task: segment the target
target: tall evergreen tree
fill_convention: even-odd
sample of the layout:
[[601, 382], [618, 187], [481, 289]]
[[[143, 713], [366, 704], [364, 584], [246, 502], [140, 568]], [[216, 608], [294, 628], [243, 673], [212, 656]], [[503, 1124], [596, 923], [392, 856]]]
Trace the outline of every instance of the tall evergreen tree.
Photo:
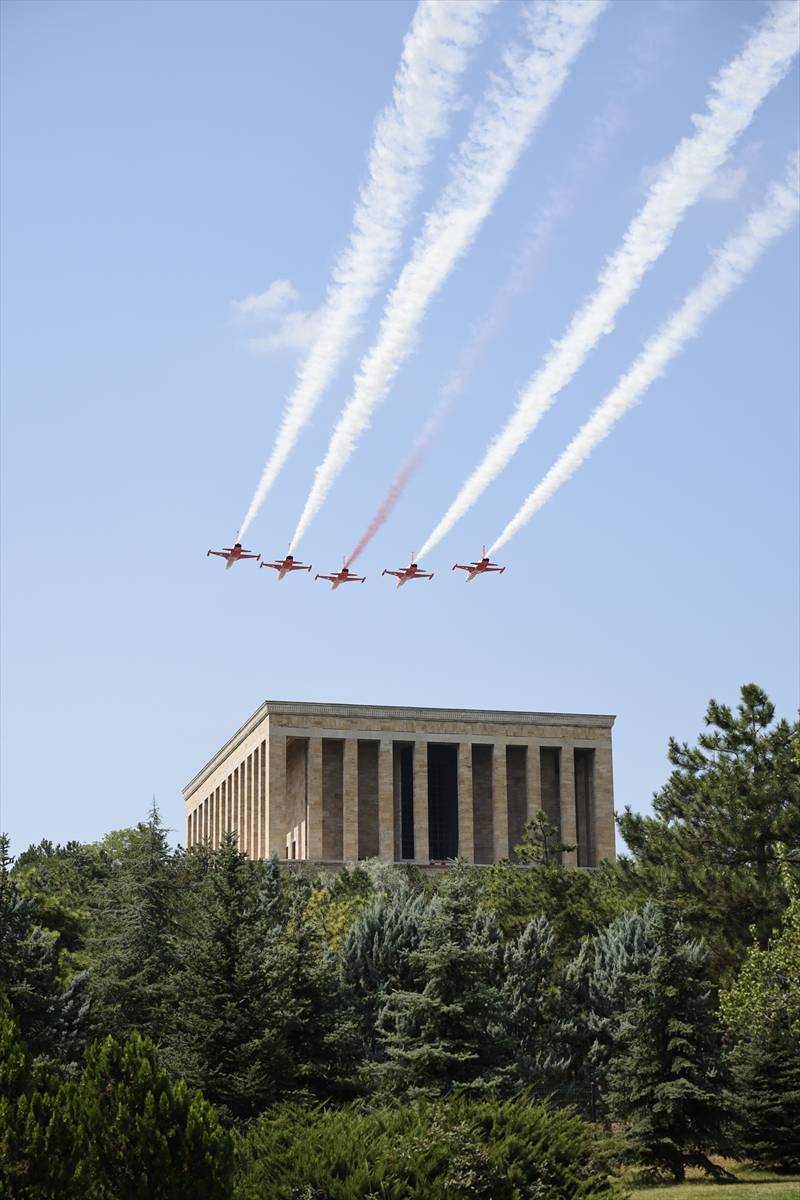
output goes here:
[[385, 1059], [373, 1068], [380, 1087], [389, 1090], [400, 1089], [412, 1095], [442, 1093], [460, 1084], [493, 1083], [508, 1060], [509, 1047], [504, 1032], [502, 984], [502, 938], [497, 924], [477, 904], [477, 885], [466, 867], [454, 867], [422, 915], [420, 944], [410, 957], [422, 984], [419, 990], [398, 990], [389, 995], [379, 1016]]
[[19, 1022], [21, 1034], [33, 1054], [70, 1061], [78, 1051], [85, 1030], [87, 1011], [84, 995], [85, 978], [77, 980], [65, 995], [60, 978], [57, 935], [38, 925], [34, 902], [21, 895], [11, 871], [12, 861], [7, 835], [0, 835], [0, 989], [4, 990]]
[[734, 1123], [737, 1144], [754, 1162], [781, 1169], [800, 1169], [800, 886], [794, 878], [789, 862], [783, 859], [780, 872], [790, 901], [781, 926], [766, 948], [751, 944], [740, 972], [720, 1001], [723, 1019], [733, 1045], [731, 1059], [735, 1084], [736, 1112]]
[[737, 1152], [762, 1166], [783, 1171], [800, 1171], [800, 1042], [794, 1037], [785, 1016], [754, 1028], [751, 1033], [740, 1038], [732, 1050], [731, 1061], [735, 1091], [732, 1127]]
[[588, 1070], [599, 1086], [603, 1087], [619, 1036], [620, 1027], [632, 1003], [636, 982], [648, 974], [658, 945], [661, 915], [657, 907], [649, 902], [640, 913], [624, 913], [592, 939], [587, 961], [589, 965], [587, 976], [587, 1027], [592, 1039], [587, 1059]]
[[503, 1003], [507, 1030], [511, 1038], [515, 1071], [523, 1082], [532, 1082], [540, 1079], [551, 1048], [553, 1019], [557, 1011], [552, 978], [555, 960], [555, 940], [551, 926], [544, 916], [532, 920], [518, 938], [507, 943], [504, 955]]
[[351, 927], [340, 952], [341, 977], [354, 998], [362, 1040], [368, 1057], [374, 1057], [378, 1044], [377, 1018], [389, 995], [395, 991], [416, 990], [421, 978], [421, 967], [413, 953], [419, 948], [422, 917], [428, 899], [422, 893], [406, 886], [390, 894], [381, 893], [373, 898]]
[[800, 760], [795, 752], [800, 725], [775, 719], [775, 709], [764, 691], [753, 683], [743, 686], [737, 711], [712, 699], [705, 717], [707, 729], [693, 746], [670, 739], [668, 754], [673, 770], [666, 785], [653, 797], [653, 817], [625, 810], [617, 824], [635, 860], [622, 861], [616, 875], [631, 898], [654, 897], [678, 906], [692, 931], [705, 937], [717, 970], [726, 974], [738, 965], [749, 939], [749, 927], [754, 924], [764, 945], [780, 912], [782, 895], [777, 868], [777, 847], [784, 843], [791, 858], [800, 854]]
[[226, 834], [201, 885], [201, 893], [192, 924], [184, 932], [178, 944], [179, 969], [173, 978], [174, 1021], [166, 1053], [173, 1070], [201, 1089], [211, 1102], [225, 1107], [238, 1117], [250, 1117], [294, 1085], [291, 1057], [286, 1037], [293, 1017], [289, 979], [291, 954], [284, 937], [284, 920], [276, 903], [274, 886], [260, 887], [264, 877], [263, 864], [250, 862], [236, 847], [236, 834]]
[[637, 1162], [670, 1170], [677, 1181], [683, 1180], [687, 1163], [698, 1165], [715, 1175], [720, 1173], [707, 1156], [723, 1146], [722, 1128], [726, 1113], [723, 1082], [721, 1037], [716, 1022], [714, 989], [706, 977], [707, 959], [702, 945], [686, 940], [682, 930], [661, 912], [652, 928], [656, 946], [648, 973], [633, 980], [630, 1003], [617, 1033], [615, 1054], [610, 1065], [607, 1101], [611, 1117], [624, 1123], [624, 1142], [630, 1156]]
[[623, 913], [593, 938], [585, 940], [574, 957], [559, 970], [552, 993], [552, 1015], [539, 1059], [540, 1082], [563, 1098], [594, 1107], [604, 1090], [607, 1071], [621, 1022], [630, 1004], [635, 980], [648, 972], [655, 947], [653, 926], [658, 911], [649, 904], [641, 913]]
[[102, 1033], [123, 1039], [135, 1030], [148, 1034], [157, 1041], [162, 1037], [168, 1020], [170, 983], [176, 964], [173, 942], [176, 922], [177, 891], [175, 870], [166, 832], [154, 801], [146, 822], [139, 825], [135, 836], [125, 846], [108, 883], [101, 908], [94, 948], [94, 969], [91, 982], [95, 1018]]
[[275, 944], [280, 950], [284, 965], [283, 984], [286, 991], [285, 1027], [284, 1032], [287, 1061], [287, 1070], [281, 1083], [280, 1093], [299, 1099], [341, 1099], [352, 1094], [354, 1074], [361, 1047], [350, 991], [342, 980], [336, 958], [325, 942], [317, 922], [308, 919], [308, 893], [280, 871], [277, 858], [273, 857], [266, 866], [266, 875], [261, 888], [260, 901], [265, 915], [273, 923]]

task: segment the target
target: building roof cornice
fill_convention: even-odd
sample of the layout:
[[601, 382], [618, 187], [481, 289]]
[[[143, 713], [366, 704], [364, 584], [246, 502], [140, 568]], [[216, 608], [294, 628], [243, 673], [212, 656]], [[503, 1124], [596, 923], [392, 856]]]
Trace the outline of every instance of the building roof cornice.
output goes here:
[[611, 728], [615, 721], [615, 715], [506, 710], [498, 710], [367, 705], [266, 700], [195, 775], [183, 789], [184, 796], [193, 792], [206, 776], [210, 775], [220, 762], [237, 748], [267, 716], [308, 716], [337, 718], [463, 722], [468, 723], [496, 722], [510, 725], [565, 726], [603, 728]]

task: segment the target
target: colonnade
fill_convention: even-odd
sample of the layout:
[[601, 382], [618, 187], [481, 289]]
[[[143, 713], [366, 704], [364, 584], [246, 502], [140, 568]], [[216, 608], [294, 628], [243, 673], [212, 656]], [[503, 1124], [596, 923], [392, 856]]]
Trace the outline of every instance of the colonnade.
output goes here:
[[[375, 856], [387, 862], [409, 860], [419, 863], [457, 855], [470, 863], [503, 860], [520, 840], [527, 818], [543, 808], [565, 843], [575, 844], [580, 830], [581, 847], [564, 855], [564, 861], [594, 866], [600, 857], [613, 856], [613, 811], [610, 744], [523, 739], [387, 736], [345, 731], [339, 737], [299, 736], [271, 730], [268, 738], [255, 745], [187, 814], [187, 843], [218, 846], [226, 830], [237, 830], [240, 848], [255, 859], [276, 853], [279, 858], [346, 862]], [[596, 792], [603, 815], [598, 829]], [[542, 766], [548, 768], [543, 789]]]

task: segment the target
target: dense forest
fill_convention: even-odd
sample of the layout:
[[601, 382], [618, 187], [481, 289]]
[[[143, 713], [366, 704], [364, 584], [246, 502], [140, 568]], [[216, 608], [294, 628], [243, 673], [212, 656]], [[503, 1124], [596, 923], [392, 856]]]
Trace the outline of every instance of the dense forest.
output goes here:
[[779, 719], [763, 690], [747, 684], [735, 709], [712, 701], [696, 745], [669, 743], [670, 776], [645, 817], [626, 810], [617, 817], [627, 856], [593, 871], [562, 866], [559, 837], [541, 813], [530, 821], [515, 864], [478, 868], [461, 863], [438, 875], [369, 861], [324, 876], [245, 858], [230, 835], [220, 848], [173, 849], [155, 806], [143, 822], [91, 844], [42, 842], [13, 856], [4, 837], [0, 870], [0, 1194], [20, 1200], [188, 1197], [305, 1200], [491, 1197], [500, 1200], [614, 1200], [626, 1163], [681, 1181], [689, 1164], [719, 1175], [721, 1154], [790, 1172], [800, 1170], [800, 726]]

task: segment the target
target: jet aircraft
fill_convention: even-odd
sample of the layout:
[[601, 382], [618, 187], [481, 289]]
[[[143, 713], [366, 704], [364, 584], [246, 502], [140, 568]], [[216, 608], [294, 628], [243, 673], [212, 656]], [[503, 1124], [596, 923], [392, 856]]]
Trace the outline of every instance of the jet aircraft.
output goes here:
[[428, 573], [420, 570], [417, 563], [413, 561], [413, 553], [412, 560], [408, 566], [397, 570], [385, 569], [382, 571], [382, 575], [389, 575], [398, 578], [397, 587], [400, 587], [410, 580], [423, 578], [429, 580], [433, 578], [433, 573]]
[[295, 571], [311, 571], [312, 566], [297, 562], [291, 554], [287, 554], [284, 559], [273, 562], [260, 562], [260, 568], [266, 567], [274, 569], [278, 572], [278, 581], [282, 580], [286, 574]]
[[486, 554], [486, 548], [483, 546], [481, 559], [475, 561], [469, 564], [454, 564], [452, 570], [459, 569], [467, 572], [467, 577], [466, 582], [470, 582], [480, 574], [492, 572], [503, 573], [506, 568], [490, 562], [489, 558]]
[[233, 547], [207, 551], [207, 556], [218, 556], [223, 557], [226, 561], [226, 570], [231, 568], [234, 564], [240, 560], [247, 559], [260, 559], [261, 555], [243, 549], [241, 543], [237, 542]]
[[364, 582], [366, 577], [359, 577], [352, 574], [347, 566], [344, 564], [339, 572], [326, 575], [317, 573], [314, 580], [321, 580], [329, 581], [333, 591], [341, 584], [351, 582]]

